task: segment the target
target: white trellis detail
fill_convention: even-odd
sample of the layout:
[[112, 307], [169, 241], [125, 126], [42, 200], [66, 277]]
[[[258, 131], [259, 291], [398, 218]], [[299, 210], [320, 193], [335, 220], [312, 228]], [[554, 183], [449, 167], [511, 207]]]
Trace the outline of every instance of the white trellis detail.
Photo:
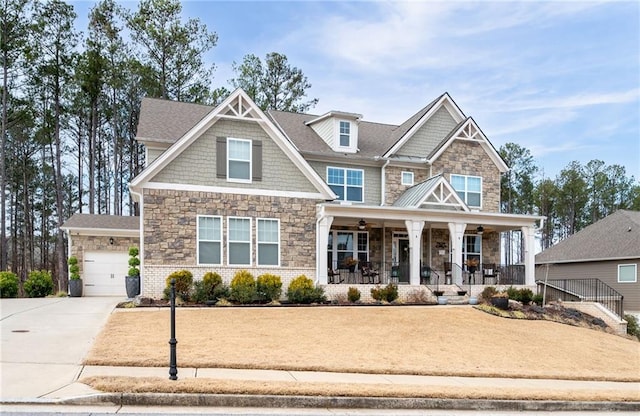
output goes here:
[[469, 140], [482, 140], [482, 136], [479, 130], [472, 121], [470, 118], [459, 130], [457, 136], [456, 134], [456, 139]]
[[238, 97], [233, 101], [226, 106], [227, 110], [223, 116], [227, 118], [250, 119], [255, 119], [259, 118], [254, 109], [249, 102], [243, 101], [242, 95], [238, 95]]

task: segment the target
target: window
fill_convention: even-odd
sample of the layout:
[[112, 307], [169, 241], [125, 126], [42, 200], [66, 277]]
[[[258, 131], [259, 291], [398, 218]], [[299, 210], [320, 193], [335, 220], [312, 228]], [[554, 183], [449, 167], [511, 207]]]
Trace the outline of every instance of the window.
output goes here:
[[245, 181], [251, 181], [251, 140], [235, 139], [229, 138], [227, 149], [228, 153], [227, 157], [228, 165], [228, 180]]
[[279, 231], [279, 220], [275, 219], [257, 219], [257, 264], [260, 266], [266, 265], [271, 266], [279, 266], [279, 248], [280, 244]]
[[358, 202], [363, 202], [363, 180], [364, 170], [329, 167], [327, 169], [327, 183], [340, 200]]
[[451, 183], [453, 187], [462, 200], [470, 207], [481, 207], [481, 201], [482, 179], [483, 178], [475, 176], [451, 175]]
[[633, 283], [637, 282], [637, 264], [619, 264], [618, 267], [618, 283]]
[[402, 174], [401, 180], [401, 184], [404, 185], [412, 186], [414, 183], [414, 174], [413, 172], [403, 171]]
[[248, 218], [243, 218], [229, 217], [228, 222], [228, 265], [251, 265], [251, 220]]
[[350, 145], [350, 122], [346, 121], [340, 121], [339, 124], [339, 142], [341, 147], [349, 147]]
[[358, 260], [360, 265], [364, 262], [367, 262], [369, 258], [369, 250], [368, 243], [369, 239], [368, 232], [333, 231], [329, 233], [328, 248], [328, 257], [329, 263], [328, 267], [335, 269], [348, 267], [343, 263], [348, 256]]
[[221, 257], [222, 259], [222, 218], [214, 216], [198, 216], [198, 231], [197, 235], [198, 243], [198, 264], [211, 264], [218, 265], [222, 264]]

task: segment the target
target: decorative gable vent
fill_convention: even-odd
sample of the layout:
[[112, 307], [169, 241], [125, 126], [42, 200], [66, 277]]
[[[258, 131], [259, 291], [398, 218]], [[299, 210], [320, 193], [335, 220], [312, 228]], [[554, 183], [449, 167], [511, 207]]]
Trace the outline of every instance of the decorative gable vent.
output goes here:
[[332, 111], [305, 123], [305, 124], [310, 127], [330, 146], [333, 151], [343, 153], [356, 153], [358, 150], [358, 124], [363, 115], [358, 114]]

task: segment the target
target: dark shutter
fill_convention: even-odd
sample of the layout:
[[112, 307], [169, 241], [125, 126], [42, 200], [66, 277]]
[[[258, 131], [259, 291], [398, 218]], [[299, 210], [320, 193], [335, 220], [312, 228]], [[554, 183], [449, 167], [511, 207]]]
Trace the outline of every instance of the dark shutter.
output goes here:
[[227, 178], [227, 137], [217, 137], [216, 146], [216, 162], [217, 178]]
[[252, 180], [258, 181], [262, 181], [262, 142], [257, 140], [252, 140]]

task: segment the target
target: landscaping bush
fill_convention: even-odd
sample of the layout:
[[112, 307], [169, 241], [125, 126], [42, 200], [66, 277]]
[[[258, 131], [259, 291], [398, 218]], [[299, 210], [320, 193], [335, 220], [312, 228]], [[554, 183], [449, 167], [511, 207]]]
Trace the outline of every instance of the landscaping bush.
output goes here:
[[140, 265], [140, 259], [138, 258], [139, 250], [136, 246], [131, 246], [128, 253], [130, 257], [128, 261], [129, 269], [127, 275], [131, 277], [135, 277], [140, 275], [140, 271], [138, 266]]
[[639, 326], [638, 319], [633, 315], [627, 314], [623, 317], [627, 322], [627, 334], [634, 336], [640, 340], [640, 324]]
[[192, 297], [193, 301], [197, 303], [205, 303], [209, 301], [216, 302], [221, 299], [225, 299], [229, 297], [229, 287], [223, 283], [220, 274], [213, 272], [206, 272], [201, 281], [196, 281], [194, 284], [193, 296]]
[[191, 293], [193, 284], [193, 276], [191, 272], [187, 270], [180, 270], [172, 273], [166, 278], [166, 288], [168, 289], [168, 293], [170, 293], [171, 284], [171, 280], [175, 278], [175, 286], [176, 296], [178, 296], [184, 301], [189, 301]]
[[532, 301], [537, 305], [540, 306], [544, 306], [543, 303], [543, 295], [541, 294], [536, 294], [532, 297]]
[[361, 296], [361, 292], [355, 287], [348, 287], [347, 297], [349, 301], [350, 302], [354, 303], [360, 300]]
[[282, 282], [279, 276], [267, 273], [262, 275], [258, 276], [256, 284], [257, 299], [261, 302], [270, 302], [275, 301], [279, 299], [282, 293]]
[[315, 287], [315, 286], [312, 280], [304, 275], [300, 275], [291, 282], [287, 290], [287, 297], [290, 302], [304, 304], [324, 302], [326, 299], [324, 295], [324, 290], [320, 287]]
[[256, 282], [254, 276], [249, 272], [245, 270], [241, 270], [236, 273], [233, 278], [230, 285], [230, 300], [242, 304], [248, 304], [254, 302], [257, 296], [256, 289]]
[[19, 280], [18, 276], [14, 273], [9, 271], [0, 272], [0, 297], [5, 298], [14, 298], [17, 296], [19, 287]]
[[392, 302], [398, 298], [398, 290], [397, 286], [392, 283], [390, 283], [383, 288], [377, 287], [371, 289], [371, 295], [374, 300]]
[[67, 262], [69, 266], [69, 278], [72, 279], [80, 279], [79, 269], [77, 257], [73, 256], [69, 257]]
[[42, 270], [38, 271], [36, 270], [29, 273], [28, 277], [24, 284], [24, 290], [28, 297], [45, 297], [53, 293], [54, 284], [50, 272], [46, 270]]
[[510, 286], [506, 291], [507, 294], [510, 300], [511, 299], [516, 301], [520, 301], [520, 291], [512, 286]]
[[531, 289], [526, 288], [522, 288], [519, 292], [519, 299], [518, 299], [523, 305], [527, 305], [530, 304], [533, 299], [534, 295]]
[[486, 286], [483, 290], [480, 296], [483, 301], [489, 303], [491, 299], [492, 296], [497, 295], [498, 291], [495, 287], [491, 286]]

